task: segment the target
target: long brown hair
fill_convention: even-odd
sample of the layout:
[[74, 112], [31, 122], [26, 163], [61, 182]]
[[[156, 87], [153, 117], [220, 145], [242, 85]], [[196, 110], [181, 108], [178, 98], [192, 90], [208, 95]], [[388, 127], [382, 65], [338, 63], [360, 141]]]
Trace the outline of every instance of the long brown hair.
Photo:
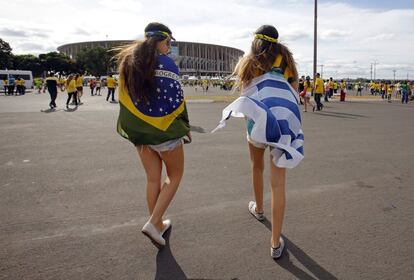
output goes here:
[[[255, 38], [252, 43], [250, 52], [247, 56], [242, 58], [237, 65], [233, 73], [235, 75], [239, 77], [238, 86], [243, 88], [249, 84], [254, 78], [267, 72], [271, 71], [273, 65], [277, 56], [280, 54], [282, 57], [282, 61], [280, 67], [283, 73], [285, 72], [288, 67], [297, 81], [298, 74], [293, 56], [289, 49], [283, 44], [274, 41], [274, 43], [257, 38]], [[294, 81], [288, 81], [291, 83]]]
[[74, 78], [73, 73], [72, 75], [71, 73], [66, 81], [66, 87], [68, 87], [70, 83]]
[[157, 47], [157, 43], [165, 39], [166, 38], [154, 37], [150, 37], [142, 41], [137, 41], [118, 50], [119, 52], [115, 57], [118, 61], [118, 69], [120, 76], [124, 82], [123, 86], [128, 90], [130, 96], [137, 101], [148, 101], [152, 92], [156, 89], [155, 78], [155, 71], [158, 54]]

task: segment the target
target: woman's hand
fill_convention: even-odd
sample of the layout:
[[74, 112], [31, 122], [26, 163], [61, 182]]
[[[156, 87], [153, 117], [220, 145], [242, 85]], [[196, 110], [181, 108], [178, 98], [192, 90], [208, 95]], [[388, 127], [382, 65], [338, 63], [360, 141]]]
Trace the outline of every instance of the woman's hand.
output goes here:
[[184, 144], [188, 144], [192, 142], [192, 136], [190, 131], [189, 131], [186, 136], [188, 137], [188, 139], [184, 138], [183, 137]]

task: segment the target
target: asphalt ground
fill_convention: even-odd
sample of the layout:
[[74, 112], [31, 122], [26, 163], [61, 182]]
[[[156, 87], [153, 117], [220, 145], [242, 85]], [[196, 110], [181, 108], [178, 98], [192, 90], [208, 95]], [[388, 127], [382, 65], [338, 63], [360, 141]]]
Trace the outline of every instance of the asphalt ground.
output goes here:
[[[224, 130], [212, 134], [208, 133], [216, 126], [227, 103], [189, 103], [188, 108], [193, 130], [193, 143], [185, 146], [186, 165], [183, 181], [166, 215], [174, 223], [167, 235], [168, 245], [159, 252], [140, 231], [148, 217], [145, 195], [145, 175], [134, 147], [115, 133], [118, 104], [105, 102], [105, 97], [85, 95], [81, 106], [76, 110], [64, 110], [66, 93], [59, 93], [57, 110], [48, 110], [48, 95], [30, 93], [24, 96], [0, 96], [0, 279], [385, 279], [414, 279], [414, 150], [414, 104], [357, 101], [327, 103], [323, 112], [303, 113], [303, 125], [305, 136], [305, 159], [296, 169], [287, 171], [287, 205], [283, 231], [287, 246], [286, 254], [277, 262], [270, 258], [270, 200], [268, 183], [265, 188], [265, 223], [260, 223], [248, 213], [247, 204], [253, 197], [249, 160], [243, 119], [232, 119]], [[268, 182], [269, 161], [264, 176]]]

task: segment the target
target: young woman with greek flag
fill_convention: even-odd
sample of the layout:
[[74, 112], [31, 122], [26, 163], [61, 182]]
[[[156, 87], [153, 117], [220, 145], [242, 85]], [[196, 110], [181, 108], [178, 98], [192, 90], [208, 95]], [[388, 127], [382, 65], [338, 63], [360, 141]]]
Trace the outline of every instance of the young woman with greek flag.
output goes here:
[[278, 42], [278, 32], [275, 27], [268, 25], [263, 25], [255, 33], [250, 53], [239, 62], [234, 73], [239, 79], [239, 83], [242, 93], [240, 97], [224, 109], [222, 120], [215, 130], [225, 127], [225, 121], [232, 117], [245, 117], [247, 122], [247, 137], [252, 167], [252, 172], [255, 201], [250, 201], [248, 205], [249, 212], [260, 221], [264, 221], [263, 200], [263, 185], [264, 155], [266, 147], [270, 147], [271, 161], [270, 181], [271, 185], [272, 230], [271, 247], [271, 257], [277, 259], [281, 256], [285, 246], [281, 233], [285, 207], [285, 178], [286, 168], [295, 168], [303, 158], [303, 144], [304, 138], [302, 130], [299, 104], [297, 72], [294, 59], [288, 48]]
[[[190, 126], [180, 81], [178, 68], [172, 59], [167, 56], [173, 38], [170, 29], [161, 23], [149, 23], [145, 29], [145, 40], [123, 48], [117, 56], [119, 65], [119, 96], [120, 110], [117, 128], [119, 134], [133, 143], [136, 148], [147, 176], [147, 201], [150, 217], [146, 224], [142, 227], [142, 232], [150, 238], [158, 248], [166, 244], [163, 234], [171, 227], [171, 220], [162, 220], [164, 215], [177, 190], [183, 174], [184, 162], [183, 142], [191, 142]], [[165, 183], [161, 181], [163, 162], [166, 167], [167, 176]], [[184, 136], [189, 138], [184, 140]]]

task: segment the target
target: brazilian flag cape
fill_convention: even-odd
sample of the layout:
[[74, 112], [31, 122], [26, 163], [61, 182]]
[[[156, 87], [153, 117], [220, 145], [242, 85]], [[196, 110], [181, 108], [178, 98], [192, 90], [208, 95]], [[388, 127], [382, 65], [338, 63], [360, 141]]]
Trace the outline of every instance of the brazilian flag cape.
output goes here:
[[177, 66], [172, 59], [165, 55], [160, 55], [157, 60], [157, 64], [155, 72], [156, 88], [149, 101], [136, 100], [128, 93], [128, 89], [124, 85], [123, 76], [119, 77], [119, 99], [120, 109], [117, 127], [117, 132], [123, 137], [129, 140], [135, 145], [157, 145], [167, 141], [183, 137], [189, 132], [190, 128], [188, 116], [182, 88], [179, 79], [179, 71]]

